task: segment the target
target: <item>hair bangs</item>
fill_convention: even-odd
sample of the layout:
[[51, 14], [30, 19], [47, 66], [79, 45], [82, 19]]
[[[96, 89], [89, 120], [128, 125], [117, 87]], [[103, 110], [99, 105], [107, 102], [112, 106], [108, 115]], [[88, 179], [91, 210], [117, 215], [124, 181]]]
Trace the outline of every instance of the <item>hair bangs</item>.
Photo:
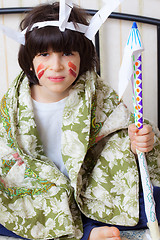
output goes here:
[[82, 45], [83, 47], [83, 43], [84, 39], [83, 41], [84, 36], [83, 34], [75, 31], [69, 30], [67, 30], [61, 34], [63, 34], [64, 43], [63, 47], [64, 47], [63, 51], [68, 52], [76, 51], [80, 53], [81, 51]]
[[74, 34], [73, 35], [73, 31], [69, 30], [64, 31], [66, 32], [61, 32], [58, 27], [55, 27], [50, 26], [43, 28], [39, 29], [35, 29], [31, 32], [28, 33], [28, 39], [26, 36], [26, 46], [32, 57], [33, 59], [38, 53], [42, 53], [47, 51], [50, 49], [54, 51], [55, 52], [62, 52], [69, 53], [73, 51], [77, 51], [79, 52], [80, 45], [79, 38], [76, 34], [80, 35], [80, 33]]
[[51, 49], [56, 52], [58, 52], [63, 51], [64, 47], [63, 48], [64, 42], [63, 37], [61, 33], [58, 28], [59, 27], [46, 27], [44, 28], [38, 29], [34, 29], [33, 31], [28, 33], [28, 39], [26, 36], [26, 46], [33, 57], [37, 55], [38, 53], [42, 53], [47, 51], [50, 49]]

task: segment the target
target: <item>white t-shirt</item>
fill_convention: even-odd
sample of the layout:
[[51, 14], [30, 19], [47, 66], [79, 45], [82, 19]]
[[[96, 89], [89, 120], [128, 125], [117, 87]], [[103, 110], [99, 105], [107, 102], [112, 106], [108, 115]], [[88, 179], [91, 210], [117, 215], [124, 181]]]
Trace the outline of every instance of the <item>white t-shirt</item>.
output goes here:
[[61, 136], [62, 132], [61, 128], [62, 126], [62, 122], [63, 112], [65, 104], [67, 98], [65, 98], [57, 102], [49, 103], [44, 103], [38, 102], [32, 99], [34, 112], [35, 120], [39, 134], [41, 140], [43, 145], [44, 152], [48, 158], [54, 162], [61, 172], [65, 174], [68, 178], [68, 174], [67, 171], [63, 162], [61, 151]]

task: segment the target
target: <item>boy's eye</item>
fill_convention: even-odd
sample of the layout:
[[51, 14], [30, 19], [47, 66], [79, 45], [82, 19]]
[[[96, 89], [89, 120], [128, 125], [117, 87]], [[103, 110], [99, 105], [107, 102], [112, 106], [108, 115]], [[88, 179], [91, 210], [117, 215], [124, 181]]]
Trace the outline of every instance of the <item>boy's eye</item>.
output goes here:
[[49, 56], [49, 53], [47, 52], [43, 52], [45, 53], [41, 53], [38, 55], [44, 57]]
[[64, 51], [63, 56], [72, 56], [73, 55], [72, 52], [66, 53]]

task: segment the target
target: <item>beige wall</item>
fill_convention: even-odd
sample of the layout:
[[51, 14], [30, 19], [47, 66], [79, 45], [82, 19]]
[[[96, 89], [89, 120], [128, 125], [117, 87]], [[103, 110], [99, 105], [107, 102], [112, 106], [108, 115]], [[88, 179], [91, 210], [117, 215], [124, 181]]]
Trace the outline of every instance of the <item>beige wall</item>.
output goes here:
[[[112, 19], [108, 19], [101, 29], [100, 33], [101, 39], [101, 62], [102, 76], [106, 82], [107, 82], [118, 92], [118, 74], [123, 54], [124, 47], [126, 43], [129, 31], [132, 25], [132, 22], [121, 21]], [[141, 24], [137, 23], [142, 37], [145, 50], [143, 54], [143, 84], [144, 92], [143, 90], [144, 102], [144, 116], [152, 120], [157, 125], [157, 52], [157, 36], [156, 27], [152, 27], [146, 24]], [[0, 31], [0, 99], [6, 91], [12, 81], [20, 71], [17, 60], [17, 54], [19, 45], [5, 36]], [[114, 11], [119, 12], [146, 16], [160, 19], [160, 0], [126, 0]], [[52, 0], [0, 0], [0, 8], [9, 7], [27, 7], [36, 5], [45, 2], [52, 2]], [[24, 15], [0, 15], [0, 23], [4, 24], [18, 30], [18, 25], [23, 16]], [[83, 7], [89, 9], [99, 9], [108, 0], [76, 0], [73, 2]], [[132, 111], [132, 94], [130, 84], [124, 95], [124, 101]]]

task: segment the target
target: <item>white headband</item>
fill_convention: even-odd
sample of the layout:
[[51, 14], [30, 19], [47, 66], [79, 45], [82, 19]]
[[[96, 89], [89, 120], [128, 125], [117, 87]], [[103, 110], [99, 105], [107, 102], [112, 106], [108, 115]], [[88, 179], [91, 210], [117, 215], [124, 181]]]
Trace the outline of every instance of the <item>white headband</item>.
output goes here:
[[[35, 23], [29, 31], [31, 31], [35, 28], [42, 28], [48, 26], [54, 26], [59, 27], [60, 31], [65, 31], [65, 29], [69, 29], [75, 31], [77, 31], [83, 33], [88, 39], [92, 40], [97, 32], [100, 28], [101, 26], [106, 20], [109, 16], [118, 6], [123, 0], [107, 0], [107, 2], [92, 18], [89, 25], [85, 25], [78, 23], [77, 22], [76, 27], [72, 22], [68, 22], [69, 17], [72, 9], [73, 7], [72, 0], [60, 0], [60, 4], [59, 21], [47, 21], [39, 22]], [[0, 26], [0, 30], [2, 30], [6, 35], [19, 43], [23, 45], [25, 45], [25, 36], [27, 29], [28, 28], [25, 29], [21, 32], [17, 32], [5, 26], [1, 25]]]

